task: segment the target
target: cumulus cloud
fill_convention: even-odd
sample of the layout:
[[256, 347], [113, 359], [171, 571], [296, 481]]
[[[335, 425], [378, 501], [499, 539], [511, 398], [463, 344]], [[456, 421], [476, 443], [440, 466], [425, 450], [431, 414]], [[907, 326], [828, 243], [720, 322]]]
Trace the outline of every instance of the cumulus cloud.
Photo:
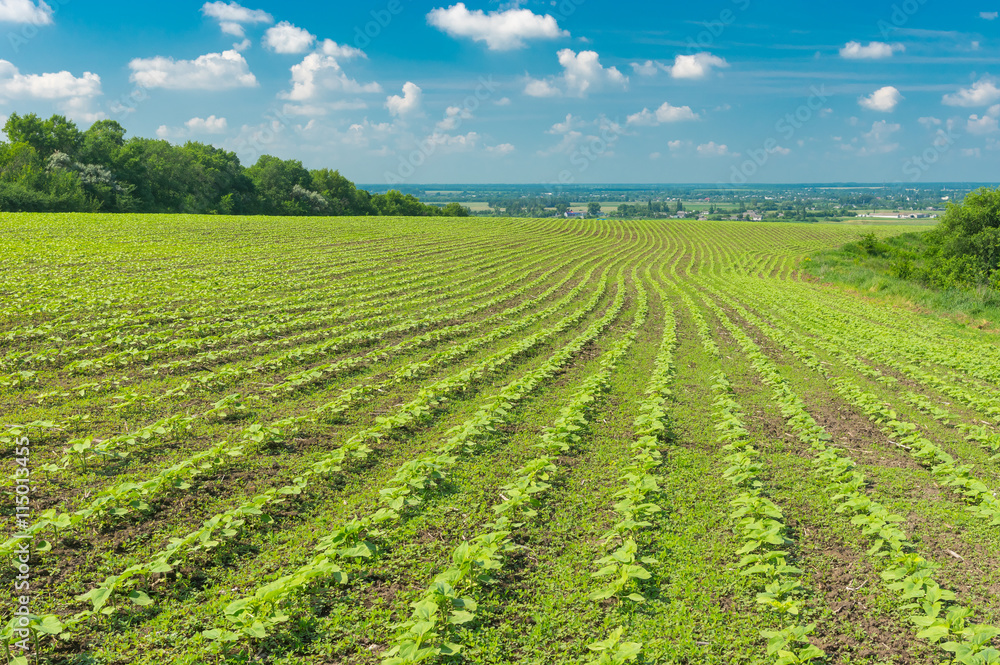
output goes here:
[[309, 49], [315, 41], [316, 37], [307, 31], [294, 25], [287, 21], [283, 21], [267, 30], [263, 39], [263, 44], [278, 53], [287, 54], [296, 54], [303, 53]]
[[883, 154], [894, 151], [899, 148], [899, 143], [892, 140], [892, 136], [901, 129], [901, 125], [896, 123], [892, 123], [883, 120], [874, 122], [870, 131], [861, 134], [867, 144], [859, 150], [858, 154], [863, 156], [868, 155]]
[[1000, 16], [1000, 12], [992, 11], [994, 12], [984, 12], [979, 13], [980, 18], [991, 21], [996, 19]]
[[15, 23], [29, 23], [37, 26], [48, 25], [52, 23], [53, 10], [44, 0], [40, 0], [37, 4], [31, 0], [0, 0], [0, 22]]
[[929, 130], [942, 124], [941, 119], [934, 117], [927, 116], [929, 117], [922, 117], [918, 118], [918, 122], [924, 127]]
[[994, 133], [998, 131], [998, 118], [1000, 118], [1000, 103], [989, 108], [987, 112], [981, 116], [974, 114], [969, 117], [966, 127], [967, 131], [971, 134], [982, 135]]
[[554, 97], [561, 96], [562, 92], [548, 81], [537, 79], [529, 79], [526, 84], [524, 92], [528, 96], [541, 98], [548, 97]]
[[495, 156], [505, 156], [515, 151], [515, 146], [509, 143], [503, 143], [495, 146], [486, 146], [485, 148], [486, 152]]
[[90, 123], [107, 118], [107, 115], [101, 111], [92, 111], [92, 105], [93, 97], [71, 97], [57, 103], [57, 106], [67, 117], [76, 121], [81, 122]]
[[425, 139], [425, 144], [430, 144], [439, 148], [443, 148], [445, 152], [467, 152], [475, 149], [481, 138], [477, 132], [470, 132], [466, 134], [454, 135], [436, 131]]
[[708, 52], [702, 52], [692, 55], [680, 55], [676, 56], [674, 64], [666, 68], [673, 78], [684, 79], [701, 79], [708, 76], [714, 68], [725, 68], [729, 66], [727, 61]]
[[[598, 141], [608, 143], [608, 136], [619, 136], [625, 133], [623, 128], [618, 124], [602, 116], [592, 121], [586, 121], [579, 117], [568, 113], [563, 121], [556, 123], [545, 133], [562, 136], [561, 141], [550, 148], [538, 151], [539, 156], [549, 156], [555, 154], [573, 154], [580, 146]], [[594, 128], [600, 131], [600, 136], [582, 131]], [[604, 157], [611, 156], [612, 151], [606, 150], [600, 154]]]
[[402, 88], [403, 96], [393, 95], [388, 97], [385, 105], [393, 116], [405, 116], [419, 111], [421, 105], [422, 95], [422, 88], [411, 82], [406, 82]]
[[665, 102], [654, 112], [646, 108], [635, 114], [627, 116], [627, 124], [641, 126], [656, 126], [660, 124], [674, 122], [699, 119], [701, 117], [688, 106], [672, 106], [669, 102]]
[[731, 154], [726, 144], [718, 144], [711, 140], [710, 142], [703, 144], [697, 146], [697, 152], [703, 156], [726, 156]]
[[280, 98], [301, 102], [316, 100], [326, 91], [335, 91], [349, 93], [377, 93], [382, 91], [381, 86], [376, 82], [362, 84], [348, 77], [335, 57], [318, 53], [311, 53], [304, 57], [303, 61], [291, 67], [292, 90], [279, 94]]
[[362, 58], [367, 58], [367, 55], [361, 50], [351, 46], [339, 44], [331, 39], [326, 39], [319, 45], [318, 50], [325, 55], [345, 60], [352, 59], [357, 57]]
[[427, 16], [428, 23], [449, 35], [456, 38], [468, 38], [478, 42], [485, 42], [490, 50], [502, 51], [524, 48], [527, 40], [538, 39], [552, 39], [569, 36], [569, 32], [560, 29], [556, 19], [550, 15], [538, 15], [527, 9], [514, 8], [486, 13], [481, 10], [470, 11], [463, 2], [450, 7], [433, 9]]
[[464, 120], [471, 119], [473, 116], [471, 112], [464, 108], [456, 106], [447, 107], [444, 118], [436, 124], [436, 130], [444, 132], [452, 131], [458, 128]]
[[886, 86], [874, 92], [870, 95], [860, 97], [858, 101], [859, 105], [867, 109], [882, 112], [892, 112], [903, 98], [899, 91], [894, 86]]
[[671, 152], [678, 152], [686, 148], [691, 146], [691, 142], [683, 140], [672, 140], [668, 142], [668, 147]]
[[553, 134], [566, 134], [574, 130], [585, 127], [587, 123], [580, 118], [570, 113], [566, 116], [565, 120], [554, 124], [546, 133]]
[[891, 44], [874, 41], [865, 46], [857, 41], [851, 41], [839, 50], [840, 57], [847, 59], [882, 59], [891, 57], [896, 51], [901, 52], [905, 51], [905, 47], [901, 44]]
[[96, 73], [86, 72], [80, 77], [76, 77], [68, 71], [38, 74], [21, 74], [14, 64], [6, 60], [0, 60], [0, 99], [43, 99], [50, 100], [74, 98], [92, 98], [101, 94], [101, 79]]
[[582, 51], [578, 53], [569, 48], [558, 51], [558, 60], [564, 71], [562, 75], [543, 80], [529, 78], [524, 91], [526, 95], [537, 97], [551, 97], [560, 96], [585, 97], [590, 91], [602, 89], [610, 86], [626, 88], [629, 80], [614, 66], [606, 68], [601, 65], [598, 54], [594, 51]]
[[194, 117], [185, 122], [183, 128], [172, 128], [162, 124], [156, 131], [157, 136], [162, 139], [180, 139], [187, 138], [193, 135], [216, 134], [220, 134], [225, 133], [228, 129], [228, 124], [226, 118], [211, 115], [207, 118]]
[[1000, 89], [996, 84], [996, 80], [990, 77], [984, 77], [974, 83], [970, 87], [961, 89], [955, 93], [943, 95], [942, 103], [951, 106], [969, 107], [990, 105], [1000, 100]]
[[660, 64], [651, 60], [648, 60], [642, 63], [635, 62], [631, 64], [632, 69], [637, 75], [649, 77], [656, 75], [662, 67]]
[[961, 155], [964, 157], [981, 157], [981, 152], [980, 148], [966, 148], [961, 150]]
[[193, 132], [200, 133], [208, 133], [212, 134], [223, 133], [227, 130], [228, 126], [227, 121], [225, 117], [219, 117], [211, 115], [206, 118], [194, 117], [188, 120], [184, 125]]
[[201, 9], [202, 13], [207, 17], [217, 20], [223, 33], [232, 35], [242, 39], [245, 35], [244, 24], [254, 24], [261, 23], [268, 24], [273, 23], [273, 17], [265, 11], [248, 9], [235, 2], [228, 3], [220, 1], [206, 2]]
[[128, 64], [132, 72], [130, 81], [151, 88], [202, 90], [213, 90], [243, 87], [256, 87], [258, 83], [255, 77], [249, 70], [248, 62], [237, 50], [228, 50], [221, 53], [210, 53], [191, 60], [175, 60], [171, 57], [135, 58]]

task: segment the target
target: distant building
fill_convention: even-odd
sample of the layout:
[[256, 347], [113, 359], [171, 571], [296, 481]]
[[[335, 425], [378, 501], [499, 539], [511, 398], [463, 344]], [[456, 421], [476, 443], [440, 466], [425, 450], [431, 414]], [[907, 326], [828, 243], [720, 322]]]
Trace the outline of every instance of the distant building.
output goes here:
[[563, 214], [567, 218], [572, 218], [576, 219], [585, 218], [587, 214], [586, 212], [577, 212], [568, 210]]

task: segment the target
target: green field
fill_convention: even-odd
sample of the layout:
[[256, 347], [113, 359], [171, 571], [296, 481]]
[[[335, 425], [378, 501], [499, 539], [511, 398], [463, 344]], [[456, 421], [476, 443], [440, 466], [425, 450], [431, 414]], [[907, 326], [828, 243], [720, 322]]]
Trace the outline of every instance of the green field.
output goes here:
[[657, 221], [4, 214], [0, 226], [3, 297], [0, 314], [0, 406], [5, 477], [2, 586], [30, 582], [30, 598], [0, 593], [7, 658], [31, 651], [31, 663], [409, 663], [530, 664], [997, 663], [1000, 580], [1000, 337], [819, 282], [799, 272], [810, 253], [839, 246], [870, 230], [884, 237], [913, 227]]

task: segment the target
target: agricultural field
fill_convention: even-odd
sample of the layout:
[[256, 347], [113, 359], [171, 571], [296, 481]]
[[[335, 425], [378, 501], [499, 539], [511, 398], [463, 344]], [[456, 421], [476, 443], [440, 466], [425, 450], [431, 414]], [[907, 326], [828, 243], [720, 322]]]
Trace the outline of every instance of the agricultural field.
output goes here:
[[807, 279], [800, 269], [811, 253], [857, 239], [859, 232], [894, 235], [904, 227], [657, 221], [5, 214], [0, 225], [0, 415], [4, 472], [0, 662], [65, 664], [324, 663], [607, 664], [1000, 663], [1000, 413], [999, 335]]

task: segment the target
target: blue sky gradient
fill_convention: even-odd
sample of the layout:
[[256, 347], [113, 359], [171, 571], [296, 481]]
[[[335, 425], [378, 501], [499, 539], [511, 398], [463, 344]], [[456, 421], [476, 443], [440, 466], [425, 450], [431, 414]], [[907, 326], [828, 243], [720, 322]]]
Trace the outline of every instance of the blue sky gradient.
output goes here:
[[0, 117], [12, 112], [65, 113], [83, 127], [100, 118], [118, 119], [132, 135], [201, 141], [233, 150], [249, 165], [262, 153], [302, 160], [307, 167], [332, 166], [357, 182], [399, 184], [458, 182], [564, 183], [681, 182], [729, 183], [993, 181], [1000, 163], [1000, 83], [999, 0], [976, 2], [925, 0], [822, 3], [752, 0], [681, 3], [599, 1], [430, 3], [416, 0], [383, 0], [367, 3], [189, 2], [161, 3], [0, 0]]

